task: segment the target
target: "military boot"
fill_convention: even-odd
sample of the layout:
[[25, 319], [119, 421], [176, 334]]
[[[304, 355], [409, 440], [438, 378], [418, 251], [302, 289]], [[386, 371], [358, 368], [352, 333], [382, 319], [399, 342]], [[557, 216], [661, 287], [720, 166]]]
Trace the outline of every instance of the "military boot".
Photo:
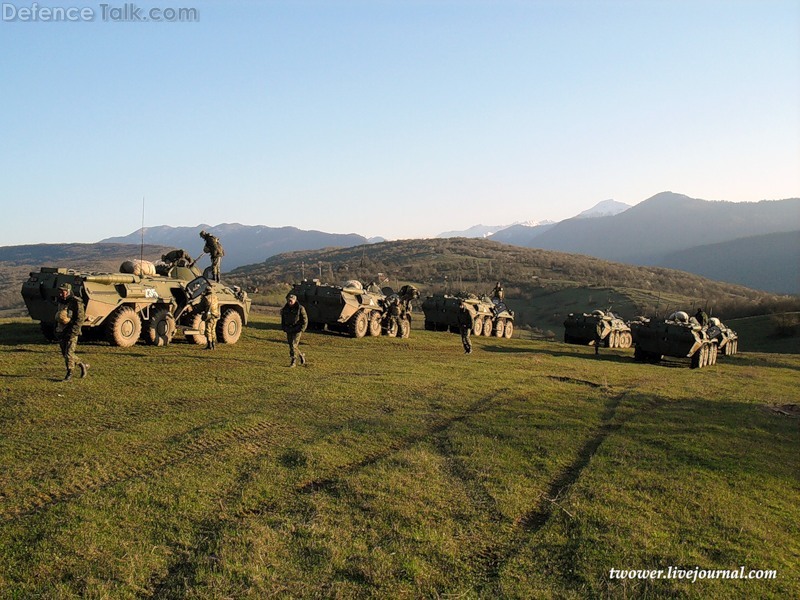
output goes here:
[[211, 346], [213, 351], [214, 350], [216, 349], [216, 341], [212, 341]]
[[90, 365], [82, 362], [78, 364], [80, 371], [80, 377], [84, 379], [87, 375], [88, 371]]
[[296, 358], [292, 356], [289, 367], [292, 368], [294, 368], [296, 365]]
[[212, 348], [212, 342], [209, 340], [206, 345], [205, 350], [211, 350]]
[[64, 378], [63, 381], [70, 381], [72, 378], [72, 370], [70, 369], [68, 369]]
[[306, 360], [304, 354], [300, 353], [299, 356], [300, 364], [301, 366], [306, 364]]

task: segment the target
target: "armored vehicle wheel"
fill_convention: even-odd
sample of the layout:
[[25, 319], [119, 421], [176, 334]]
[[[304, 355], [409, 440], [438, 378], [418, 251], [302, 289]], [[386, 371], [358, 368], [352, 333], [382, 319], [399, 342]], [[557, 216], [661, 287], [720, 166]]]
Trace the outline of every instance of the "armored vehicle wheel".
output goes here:
[[40, 325], [40, 329], [46, 340], [53, 342], [57, 341], [57, 338], [55, 330], [55, 324], [51, 323], [41, 322]]
[[325, 324], [323, 323], [316, 322], [310, 321], [308, 325], [308, 329], [312, 331], [323, 331], [325, 328]]
[[696, 369], [701, 367], [702, 347], [701, 347], [691, 356], [690, 363], [690, 369]]
[[384, 331], [385, 335], [390, 337], [394, 337], [398, 335], [399, 328], [397, 322], [393, 319], [389, 319], [387, 323]]
[[626, 348], [630, 348], [632, 345], [632, 334], [629, 332], [625, 332], [624, 335], [624, 342], [623, 347]]
[[153, 312], [147, 323], [145, 331], [145, 341], [149, 344], [157, 346], [166, 346], [171, 342], [176, 330], [175, 319], [168, 309], [162, 308]]
[[397, 333], [397, 337], [404, 338], [409, 338], [411, 329], [410, 323], [406, 318], [400, 318], [399, 325]]
[[435, 329], [435, 325], [432, 321], [425, 320], [424, 325], [424, 329], [430, 331], [434, 331]]
[[116, 310], [109, 319], [106, 332], [108, 341], [113, 345], [121, 347], [129, 347], [134, 345], [138, 340], [141, 334], [142, 325], [140, 317], [131, 307], [123, 306]]
[[373, 311], [370, 315], [369, 319], [369, 323], [368, 332], [370, 336], [381, 336], [381, 317], [379, 312]]
[[348, 322], [348, 332], [352, 338], [362, 338], [367, 332], [369, 326], [367, 314], [363, 310], [359, 310]]
[[496, 322], [495, 327], [493, 332], [494, 336], [499, 338], [503, 337], [505, 330], [505, 321], [502, 319], [498, 319]]
[[476, 337], [482, 335], [484, 326], [484, 321], [482, 317], [476, 317], [473, 322], [473, 333]]
[[711, 349], [710, 356], [710, 363], [711, 365], [715, 365], [717, 361], [718, 349], [716, 344], [712, 344], [710, 348]]
[[483, 331], [483, 335], [488, 337], [492, 335], [493, 330], [494, 326], [492, 319], [487, 317], [488, 318], [484, 318]]
[[227, 344], [235, 344], [240, 338], [242, 331], [242, 322], [241, 315], [234, 309], [230, 308], [224, 311], [217, 325], [217, 336], [220, 341]]
[[504, 338], [509, 339], [513, 336], [514, 326], [513, 321], [507, 320], [505, 323]]
[[194, 334], [187, 334], [187, 340], [197, 345], [205, 345], [207, 341], [205, 334], [205, 325], [201, 314], [194, 314], [190, 316], [188, 324], [190, 329], [199, 331], [202, 333]]

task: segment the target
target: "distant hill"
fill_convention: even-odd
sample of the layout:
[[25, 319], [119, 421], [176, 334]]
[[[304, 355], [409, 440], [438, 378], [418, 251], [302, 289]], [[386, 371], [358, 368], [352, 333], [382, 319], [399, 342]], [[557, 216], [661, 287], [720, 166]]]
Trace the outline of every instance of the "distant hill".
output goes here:
[[[364, 244], [369, 241], [364, 237], [356, 234], [334, 234], [311, 230], [301, 230], [294, 227], [284, 227], [250, 226], [235, 223], [212, 226], [203, 224], [193, 227], [175, 227], [163, 226], [144, 228], [144, 242], [184, 249], [194, 258], [201, 254], [204, 243], [198, 232], [204, 229], [219, 237], [225, 252], [222, 264], [223, 272], [233, 269], [242, 265], [258, 263], [276, 254], [297, 250], [316, 249], [331, 247], [345, 247]], [[101, 243], [139, 244], [142, 236], [141, 229], [126, 236], [103, 239]], [[205, 257], [197, 263], [201, 268], [210, 264], [209, 259]]]
[[123, 261], [140, 257], [140, 252], [145, 260], [156, 261], [170, 248], [162, 246], [146, 245], [141, 249], [139, 245], [123, 244], [39, 244], [29, 245], [0, 247], [0, 311], [22, 311], [24, 306], [20, 291], [23, 283], [32, 271], [38, 271], [41, 266], [72, 268], [76, 270], [116, 272]]
[[613, 200], [614, 199], [608, 199], [600, 202], [591, 208], [581, 212], [575, 218], [591, 218], [609, 216], [613, 216], [631, 208], [631, 205]]
[[800, 211], [800, 197], [777, 201], [743, 202], [706, 201], [664, 191], [616, 215], [591, 219], [575, 218], [563, 221], [535, 238], [534, 245], [539, 248], [591, 255], [610, 260], [628, 262], [635, 264], [659, 264], [668, 254], [705, 244], [719, 243], [745, 237], [796, 230]]
[[441, 238], [465, 237], [468, 238], [484, 238], [509, 226], [505, 225], [500, 225], [488, 226], [480, 224], [471, 227], [465, 230], [456, 230], [439, 233], [436, 237]]
[[322, 282], [339, 283], [347, 279], [374, 280], [379, 272], [388, 277], [391, 287], [411, 283], [419, 286], [423, 295], [441, 291], [468, 290], [486, 294], [498, 280], [503, 282], [511, 305], [529, 325], [558, 327], [568, 312], [583, 311], [605, 306], [626, 307], [625, 317], [632, 318], [636, 314], [662, 314], [680, 308], [691, 310], [701, 305], [726, 318], [800, 309], [800, 298], [786, 298], [740, 286], [713, 281], [700, 276], [664, 268], [627, 265], [590, 257], [536, 249], [516, 247], [481, 239], [450, 238], [446, 239], [406, 240], [331, 250], [294, 252], [275, 256], [262, 263], [239, 268], [228, 274], [227, 279], [248, 289], [262, 288], [299, 281], [304, 273], [308, 278], [321, 276]]
[[533, 226], [521, 224], [511, 226], [497, 232], [491, 236], [490, 240], [513, 245], [528, 247], [536, 247], [535, 239], [540, 235], [554, 227], [558, 223], [546, 223], [544, 224], [538, 224]]
[[718, 280], [741, 284], [753, 288], [779, 293], [800, 294], [800, 231], [791, 231], [736, 239], [732, 241], [700, 246], [668, 254], [659, 261], [660, 266], [688, 271]]

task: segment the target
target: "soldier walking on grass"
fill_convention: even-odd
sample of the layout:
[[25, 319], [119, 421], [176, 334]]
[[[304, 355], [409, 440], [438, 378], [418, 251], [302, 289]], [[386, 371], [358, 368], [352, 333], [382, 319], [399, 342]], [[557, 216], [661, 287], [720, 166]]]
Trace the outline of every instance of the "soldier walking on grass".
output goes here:
[[466, 354], [468, 355], [472, 353], [472, 348], [470, 338], [471, 331], [473, 326], [473, 318], [471, 313], [466, 304], [461, 303], [458, 314], [458, 322], [461, 335], [461, 340]]
[[213, 279], [217, 282], [220, 282], [220, 271], [221, 259], [224, 255], [224, 251], [218, 238], [212, 234], [202, 230], [199, 234], [205, 241], [203, 252], [208, 253], [211, 259], [212, 275]]
[[302, 333], [306, 330], [308, 322], [307, 314], [305, 309], [297, 300], [296, 295], [290, 293], [286, 297], [287, 302], [282, 308], [280, 312], [281, 318], [281, 327], [287, 336], [287, 342], [289, 346], [290, 363], [290, 367], [295, 367], [297, 358], [303, 366], [306, 362], [304, 354], [299, 351], [299, 344]]
[[214, 350], [216, 347], [216, 329], [217, 323], [220, 317], [220, 309], [217, 297], [210, 285], [204, 291], [199, 306], [205, 326], [205, 334], [207, 342], [206, 350]]
[[83, 302], [72, 293], [72, 286], [68, 283], [63, 283], [58, 290], [56, 320], [56, 334], [59, 340], [61, 352], [66, 364], [66, 374], [63, 381], [70, 381], [77, 361], [81, 378], [86, 376], [89, 365], [78, 361], [75, 352], [82, 325], [85, 319], [85, 310]]

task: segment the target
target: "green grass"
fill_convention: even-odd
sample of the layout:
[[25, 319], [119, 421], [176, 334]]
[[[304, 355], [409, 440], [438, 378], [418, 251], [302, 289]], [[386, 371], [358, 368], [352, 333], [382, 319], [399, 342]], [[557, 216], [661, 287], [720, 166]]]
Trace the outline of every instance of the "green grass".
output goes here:
[[[219, 598], [308, 597], [373, 598], [797, 597], [800, 592], [800, 433], [797, 419], [765, 410], [766, 405], [796, 402], [800, 359], [792, 355], [743, 353], [696, 372], [676, 360], [658, 366], [633, 363], [630, 351], [606, 351], [594, 358], [592, 348], [514, 339], [474, 338], [474, 355], [464, 356], [458, 335], [415, 330], [407, 340], [306, 334], [302, 344], [309, 366], [289, 370], [286, 342], [273, 317], [256, 316], [238, 344], [209, 352], [179, 341], [166, 348], [113, 348], [100, 343], [79, 345], [79, 355], [93, 365], [88, 379], [59, 384], [63, 367], [57, 347], [40, 341], [36, 325], [24, 319], [0, 321], [0, 598]], [[776, 581], [621, 581], [608, 578], [610, 568], [776, 569], [778, 571]]]
[[787, 319], [793, 317], [796, 323], [800, 313], [785, 313], [778, 315], [767, 315], [735, 319], [725, 322], [728, 326], [736, 331], [739, 336], [740, 349], [762, 352], [771, 352], [800, 354], [800, 338], [795, 331], [794, 335], [784, 337], [777, 335], [777, 325], [782, 317]]

